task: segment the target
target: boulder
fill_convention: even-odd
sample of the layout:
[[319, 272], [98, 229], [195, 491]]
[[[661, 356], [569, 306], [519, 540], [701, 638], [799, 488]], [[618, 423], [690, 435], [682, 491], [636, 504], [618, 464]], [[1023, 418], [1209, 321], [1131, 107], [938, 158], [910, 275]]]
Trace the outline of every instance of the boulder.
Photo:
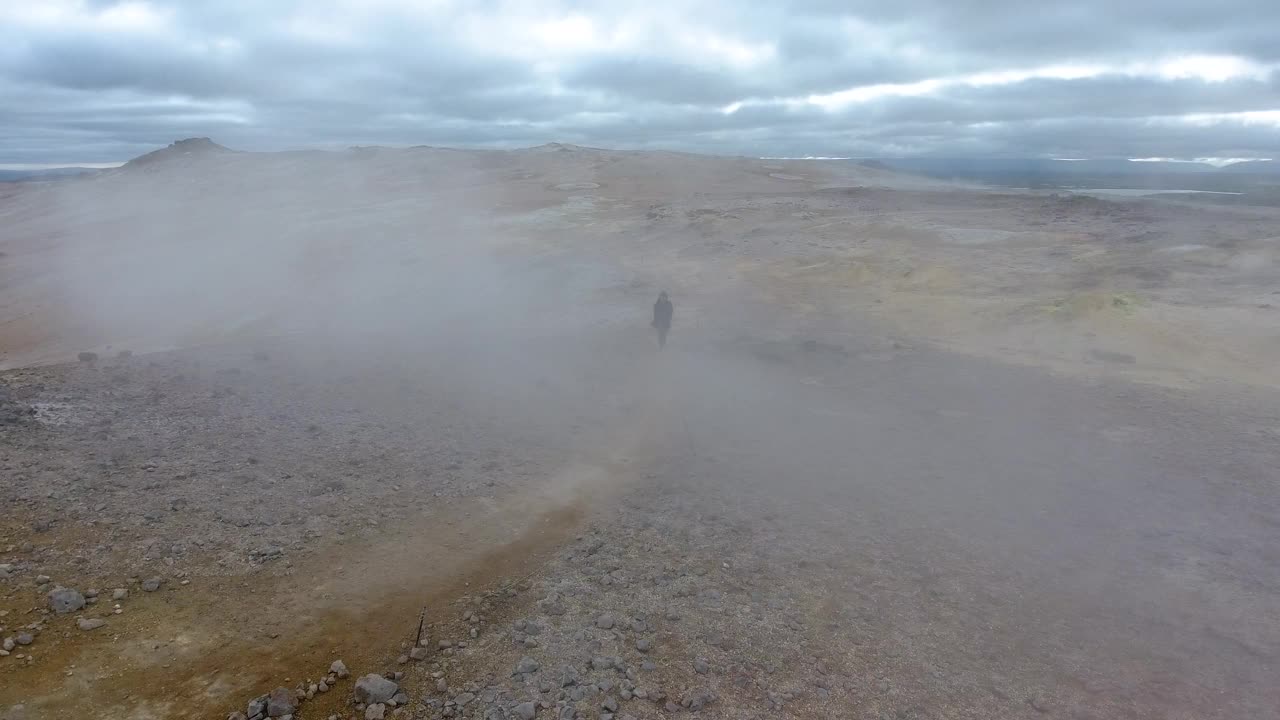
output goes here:
[[390, 680], [377, 674], [368, 674], [357, 680], [354, 690], [354, 695], [357, 702], [368, 704], [384, 703], [394, 697], [398, 690], [398, 685]]

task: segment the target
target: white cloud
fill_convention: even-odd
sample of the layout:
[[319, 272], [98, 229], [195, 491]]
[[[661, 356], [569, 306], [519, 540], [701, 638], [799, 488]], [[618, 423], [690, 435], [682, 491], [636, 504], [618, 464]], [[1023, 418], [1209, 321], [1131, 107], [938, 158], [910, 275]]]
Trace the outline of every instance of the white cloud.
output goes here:
[[[764, 4], [703, 0], [329, 0], [0, 0], [0, 161], [30, 161], [87, 151], [86, 160], [109, 160], [197, 133], [256, 148], [344, 145], [356, 142], [506, 144], [557, 139], [778, 155], [1001, 151], [1030, 155], [1226, 157], [1280, 154], [1280, 47], [1271, 28], [1280, 27], [1280, 4], [1270, 0], [1223, 0], [1222, 10], [1207, 13], [1201, 0], [1078, 0], [1069, 14], [1047, 14], [1035, 3], [938, 0], [785, 0]], [[1100, 123], [1129, 130], [1099, 137], [1076, 131]]]

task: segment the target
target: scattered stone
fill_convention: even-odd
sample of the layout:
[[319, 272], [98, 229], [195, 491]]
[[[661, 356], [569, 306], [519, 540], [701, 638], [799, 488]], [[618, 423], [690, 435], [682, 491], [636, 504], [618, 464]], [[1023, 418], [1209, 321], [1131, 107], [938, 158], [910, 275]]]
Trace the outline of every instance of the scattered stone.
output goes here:
[[249, 718], [259, 718], [265, 716], [268, 699], [266, 695], [255, 699], [249, 702], [246, 711]]
[[646, 660], [641, 663], [641, 670], [646, 671], [653, 671], [657, 669], [657, 664], [650, 660]]
[[706, 659], [699, 657], [694, 660], [693, 665], [693, 669], [699, 674], [706, 674], [710, 672], [710, 667]]
[[91, 631], [102, 627], [107, 624], [105, 620], [96, 618], [81, 618], [77, 620], [77, 624], [80, 630], [85, 631]]
[[143, 581], [141, 587], [144, 592], [154, 592], [158, 591], [163, 583], [163, 578], [156, 576]]
[[613, 696], [607, 696], [601, 705], [602, 709], [610, 713], [616, 713], [619, 708], [619, 703]]
[[637, 650], [642, 653], [647, 653], [652, 649], [653, 643], [650, 638], [641, 638], [637, 640], [636, 645]]
[[410, 659], [408, 655], [401, 654], [397, 659], [397, 663], [401, 665], [407, 664]]
[[113, 590], [112, 599], [114, 601], [121, 601], [128, 598], [128, 590], [124, 588], [117, 588]]
[[383, 703], [392, 698], [398, 691], [398, 685], [394, 682], [376, 674], [369, 674], [358, 679], [355, 685], [354, 694], [356, 700], [365, 704]]
[[326, 681], [322, 680], [316, 686], [316, 691], [321, 694], [327, 693], [330, 688]]
[[349, 670], [342, 660], [338, 659], [333, 662], [330, 667], [329, 672], [336, 675], [340, 680], [349, 677]]
[[513, 712], [517, 720], [534, 720], [537, 714], [537, 705], [533, 702], [525, 702], [517, 705], [513, 708]]
[[464, 692], [454, 698], [454, 703], [460, 707], [464, 707], [472, 702], [476, 696], [472, 693], [468, 692]]
[[52, 581], [52, 577], [45, 575], [38, 575], [35, 579], [37, 586], [40, 586], [48, 584]]
[[268, 695], [266, 708], [268, 717], [279, 718], [294, 714], [297, 708], [297, 699], [294, 692], [285, 687], [278, 687]]
[[34, 637], [29, 633], [23, 632], [17, 634], [15, 638], [17, 645], [22, 646], [30, 646], [34, 641]]
[[695, 712], [701, 710], [718, 699], [716, 695], [709, 690], [705, 689], [696, 689], [689, 692], [681, 701], [680, 705], [686, 709]]
[[410, 649], [409, 657], [413, 660], [418, 661], [424, 660], [427, 656], [427, 650], [421, 646]]
[[236, 711], [229, 714], [227, 720], [247, 720], [246, 716], [243, 712]]
[[95, 589], [87, 589], [84, 594], [87, 599], [96, 599], [100, 594], [99, 590]]
[[385, 714], [385, 705], [378, 702], [367, 707], [364, 714], [365, 720], [384, 720]]
[[519, 661], [514, 674], [528, 674], [536, 672], [539, 670], [540, 666], [538, 662], [532, 658], [526, 656]]
[[16, 646], [16, 641], [11, 637], [6, 637], [0, 645], [5, 651], [9, 652], [13, 651]]
[[600, 629], [609, 630], [615, 627], [616, 621], [613, 615], [607, 613], [599, 616], [596, 621], [595, 626]]
[[81, 593], [73, 589], [57, 587], [48, 594], [48, 602], [51, 609], [57, 614], [65, 614], [78, 611], [84, 608], [86, 604], [86, 599]]

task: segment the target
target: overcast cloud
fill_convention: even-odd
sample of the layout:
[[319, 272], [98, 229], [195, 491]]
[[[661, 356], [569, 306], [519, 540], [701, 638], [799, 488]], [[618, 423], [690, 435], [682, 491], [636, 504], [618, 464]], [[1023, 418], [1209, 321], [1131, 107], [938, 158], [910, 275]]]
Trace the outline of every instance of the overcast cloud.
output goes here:
[[552, 141], [766, 156], [837, 156], [1280, 157], [1280, 3], [1273, 0], [1080, 0], [1066, 4], [994, 0], [784, 0], [769, 3], [680, 0], [0, 0], [0, 164], [122, 161], [182, 137], [207, 136], [237, 149], [264, 150], [365, 144], [523, 146]]

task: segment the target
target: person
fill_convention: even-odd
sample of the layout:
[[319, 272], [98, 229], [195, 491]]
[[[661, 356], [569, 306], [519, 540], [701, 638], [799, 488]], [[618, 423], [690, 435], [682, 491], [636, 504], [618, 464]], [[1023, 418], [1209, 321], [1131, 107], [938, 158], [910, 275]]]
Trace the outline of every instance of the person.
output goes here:
[[669, 299], [666, 291], [662, 291], [654, 305], [652, 326], [658, 331], [658, 336], [660, 348], [665, 347], [666, 338], [671, 326], [673, 315], [673, 305]]

